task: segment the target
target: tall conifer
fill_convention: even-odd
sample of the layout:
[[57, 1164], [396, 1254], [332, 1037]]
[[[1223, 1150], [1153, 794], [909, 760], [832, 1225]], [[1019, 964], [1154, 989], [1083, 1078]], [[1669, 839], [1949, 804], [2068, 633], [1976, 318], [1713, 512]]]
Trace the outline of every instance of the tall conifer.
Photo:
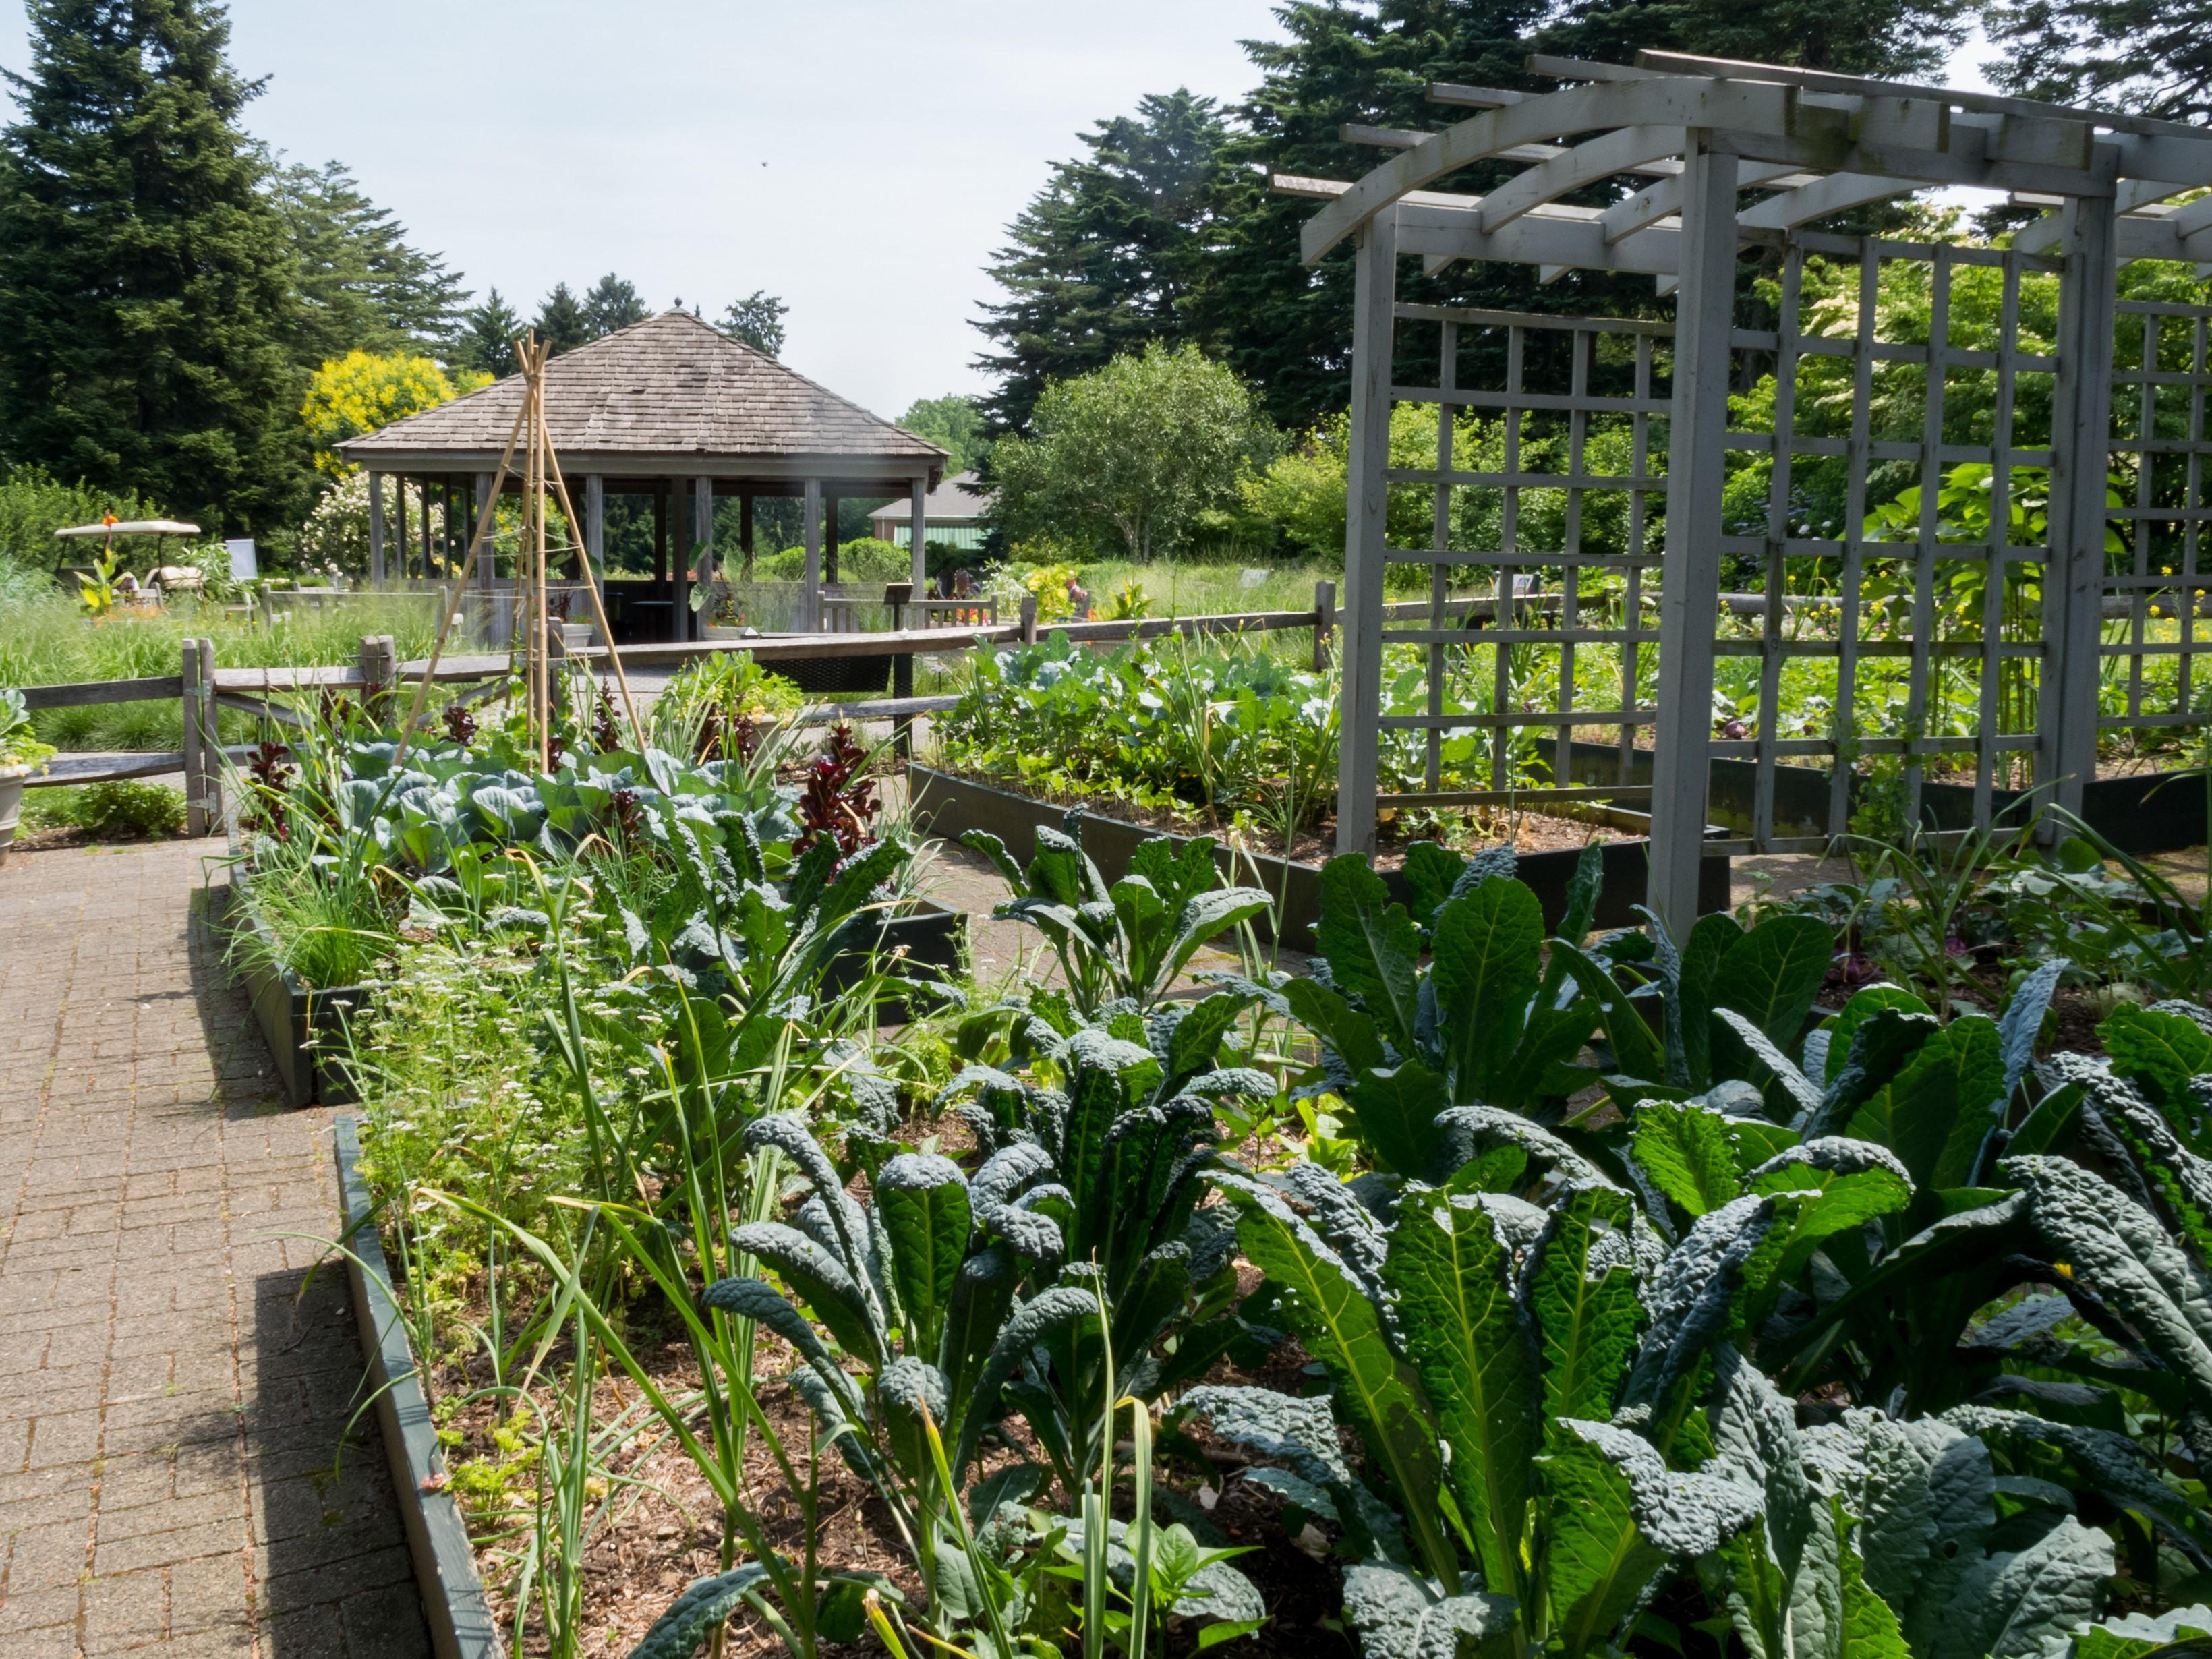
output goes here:
[[225, 59], [228, 21], [217, 0], [28, 0], [32, 59], [28, 75], [7, 75], [21, 118], [0, 135], [0, 443], [7, 459], [151, 496], [215, 529], [266, 531], [294, 520], [310, 475], [296, 412], [305, 377], [291, 349], [295, 270], [286, 233], [263, 191], [264, 164], [236, 122], [258, 84], [240, 80]]

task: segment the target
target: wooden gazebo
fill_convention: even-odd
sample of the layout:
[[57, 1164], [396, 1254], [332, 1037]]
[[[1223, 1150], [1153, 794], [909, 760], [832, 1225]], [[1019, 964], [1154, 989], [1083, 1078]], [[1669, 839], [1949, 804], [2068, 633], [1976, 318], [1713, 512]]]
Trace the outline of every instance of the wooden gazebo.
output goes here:
[[[906, 496], [915, 531], [923, 530], [927, 495], [943, 477], [946, 453], [807, 380], [688, 313], [672, 309], [551, 360], [546, 373], [545, 413], [552, 441], [574, 491], [595, 575], [603, 573], [607, 494], [648, 495], [654, 503], [655, 579], [610, 595], [620, 629], [635, 638], [683, 639], [693, 633], [690, 585], [709, 575], [714, 498], [741, 500], [741, 547], [750, 560], [754, 502], [760, 496], [804, 498], [805, 588], [799, 626], [819, 627], [825, 533], [834, 558], [836, 503], [841, 497]], [[453, 564], [493, 499], [495, 471], [524, 390], [513, 376], [337, 446], [341, 456], [368, 474], [371, 582], [434, 576]], [[386, 509], [387, 475], [419, 489], [420, 524]], [[915, 578], [919, 589], [926, 534], [915, 535]], [[433, 548], [432, 500], [447, 507]], [[492, 584], [489, 562], [478, 579]]]

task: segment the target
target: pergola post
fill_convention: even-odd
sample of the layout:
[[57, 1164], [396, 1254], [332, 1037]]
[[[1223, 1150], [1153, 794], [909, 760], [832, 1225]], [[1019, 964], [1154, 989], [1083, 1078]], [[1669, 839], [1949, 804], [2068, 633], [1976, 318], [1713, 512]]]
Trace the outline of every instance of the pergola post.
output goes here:
[[371, 585], [380, 587], [386, 580], [385, 519], [383, 474], [371, 470], [367, 476], [368, 516], [368, 574]]
[[910, 544], [913, 594], [917, 600], [927, 597], [927, 580], [926, 573], [926, 501], [928, 481], [925, 475], [912, 479], [910, 486]]
[[1652, 908], [1678, 940], [1685, 936], [1698, 915], [1698, 879], [1706, 815], [1716, 619], [1717, 612], [1736, 260], [1737, 159], [1713, 150], [1708, 132], [1692, 131], [1684, 150], [1680, 265], [1664, 549], [1648, 890]]
[[802, 514], [805, 556], [799, 623], [800, 632], [814, 632], [819, 629], [822, 574], [822, 522], [823, 490], [820, 480], [810, 477], [805, 483]]
[[1376, 782], [1384, 567], [1387, 556], [1387, 477], [1395, 329], [1397, 216], [1395, 206], [1376, 215], [1358, 234], [1353, 310], [1353, 370], [1347, 460], [1349, 497], [1346, 556], [1347, 599], [1340, 692], [1341, 723], [1336, 842], [1338, 854], [1374, 854], [1376, 835]]
[[[2116, 293], [2115, 199], [2105, 197], [2069, 197], [2063, 213], [2063, 258], [2051, 422], [2052, 447], [2045, 611], [2044, 717], [2038, 720], [2037, 782], [2051, 787], [2050, 801], [2076, 816], [2083, 811], [2086, 782], [2095, 775], [2100, 704], [2100, 653]], [[2040, 826], [2047, 837], [2056, 836], [2056, 823]]]

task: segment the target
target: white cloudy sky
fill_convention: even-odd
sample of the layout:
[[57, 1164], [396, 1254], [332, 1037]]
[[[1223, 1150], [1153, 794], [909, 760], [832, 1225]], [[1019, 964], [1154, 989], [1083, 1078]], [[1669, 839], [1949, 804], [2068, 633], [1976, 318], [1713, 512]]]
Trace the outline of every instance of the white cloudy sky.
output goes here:
[[[787, 362], [880, 413], [895, 416], [915, 398], [979, 388], [974, 307], [994, 291], [981, 267], [1003, 228], [1090, 122], [1177, 85], [1231, 99], [1253, 80], [1239, 40], [1276, 33], [1267, 0], [1115, 0], [1111, 7], [1030, 0], [386, 0], [368, 8], [317, 0], [232, 0], [234, 64], [269, 83], [246, 118], [252, 131], [298, 161], [343, 160], [423, 246], [441, 251], [478, 290], [494, 284], [526, 314], [556, 280], [580, 288], [610, 269], [629, 277], [656, 308], [680, 298], [715, 315], [731, 299], [763, 287], [791, 303]], [[0, 0], [0, 66], [21, 70], [28, 56], [21, 0]]]

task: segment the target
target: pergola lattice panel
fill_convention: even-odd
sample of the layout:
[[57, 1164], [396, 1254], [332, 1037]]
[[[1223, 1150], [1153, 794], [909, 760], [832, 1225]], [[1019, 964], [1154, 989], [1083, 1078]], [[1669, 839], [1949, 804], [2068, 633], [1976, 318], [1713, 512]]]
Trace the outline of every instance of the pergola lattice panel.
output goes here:
[[2212, 388], [2212, 363], [2208, 363], [2208, 334], [2212, 334], [2212, 307], [2143, 301], [2118, 302], [2110, 477], [2134, 487], [2108, 504], [2108, 553], [2118, 552], [2125, 569], [2106, 575], [2103, 655], [2125, 663], [2124, 702], [2100, 716], [2104, 730], [2203, 725], [2212, 717], [2212, 702], [2196, 684], [2195, 659], [2212, 644], [2200, 629], [2199, 605], [2212, 580], [2201, 568], [2203, 526], [2212, 513], [2205, 475], [2207, 392]]
[[[1581, 84], [1545, 95], [1439, 85], [1431, 99], [1480, 111], [1437, 133], [1347, 128], [1346, 137], [1400, 151], [1356, 183], [1278, 178], [1277, 187], [1326, 199], [1304, 234], [1309, 260], [1349, 240], [1357, 245], [1340, 848], [1372, 850], [1383, 746], [1416, 734], [1415, 788], [1392, 798], [1432, 804], [1585, 790], [1575, 729], [1606, 734], [1620, 762], [1651, 732], [1652, 900], [1679, 927], [1693, 915], [1711, 759], [1749, 757], [1759, 784], [1748, 847], [1817, 846], [1844, 826], [1852, 769], [1866, 757], [1896, 768], [1911, 816], [1932, 763], [1971, 771], [1977, 822], [1988, 822], [1997, 788], [2032, 779], [2060, 805], [2078, 809], [2102, 720], [2192, 722], [2202, 489], [2204, 317], [2191, 308], [2116, 309], [2115, 264], [2128, 258], [2212, 259], [2212, 203], [2167, 204], [2212, 179], [2212, 143], [2201, 131], [2139, 118], [1769, 66], [1647, 53], [1638, 68], [1532, 58], [1533, 71]], [[1432, 270], [1464, 258], [1650, 274], [1678, 295], [1675, 328], [1425, 309], [1397, 302], [1398, 260], [1418, 253]], [[2001, 250], [1827, 236], [1809, 228], [1850, 207], [1950, 184], [2026, 192], [2055, 210]], [[1738, 326], [1738, 251], [1747, 242], [1768, 249], [1783, 272], [1779, 320], [1770, 331]], [[1824, 763], [1831, 776], [1825, 824], [1776, 823], [1778, 768]], [[2135, 477], [2130, 571], [2107, 574], [2105, 474], [2116, 463]], [[1409, 400], [1438, 406], [1433, 465], [1391, 465], [1392, 411]], [[1785, 731], [1778, 714], [1785, 677], [1831, 672], [1829, 729]], [[1462, 386], [1455, 333], [1478, 326], [1506, 331], [1504, 386]], [[1382, 599], [1393, 565], [1426, 568], [1426, 625], [1386, 629]], [[1438, 373], [1424, 388], [1393, 383], [1400, 325], [1435, 326]], [[1875, 299], [1895, 281], [1925, 286], [1923, 336], [1881, 338]], [[1767, 430], [1730, 431], [1730, 394], [1766, 367], [1775, 377]], [[1392, 486], [1426, 486], [1433, 509], [1425, 546], [1391, 533]], [[1856, 280], [1856, 304], [1812, 315], [1805, 283], [1841, 263]], [[1564, 385], [1529, 386], [1529, 340], [1565, 333]], [[1434, 188], [1474, 163], [1525, 165], [1482, 198]], [[1748, 658], [1758, 678], [1717, 741], [1714, 689]], [[1618, 469], [1590, 465], [1593, 435], [1620, 420], [1632, 425], [1633, 455]], [[1806, 524], [1796, 484], [1820, 475], [1843, 501], [1834, 519]], [[1627, 389], [1595, 384], [1603, 349], [1627, 338], [1635, 363]], [[2106, 656], [2128, 657], [2126, 711], [2100, 716]], [[1610, 542], [1584, 533], [1595, 502], [1626, 501], [1631, 523]], [[1409, 647], [1423, 663], [1423, 706], [1408, 709], [1391, 663]], [[1470, 609], [1455, 585], [1488, 592], [1489, 637], [1453, 623]], [[1765, 459], [1763, 501], [1730, 502], [1731, 478]], [[1577, 670], [1606, 652], [1619, 683], [1600, 699]], [[1530, 535], [1531, 501], [1563, 509], [1556, 535]], [[2148, 329], [2148, 346], [2114, 356], [2115, 322]], [[1759, 584], [1723, 611], [1724, 568]], [[1833, 606], [1832, 635], [1808, 627], [1808, 598]], [[1499, 499], [1491, 521], [1461, 501], [1486, 489]], [[2032, 284], [2049, 337], [2023, 327]], [[1661, 617], [1655, 642], [1644, 612], [1655, 586]], [[2116, 594], [2124, 638], [2103, 634]], [[2117, 428], [2115, 391], [2138, 406]], [[1495, 447], [1469, 466], [1459, 446]]]

